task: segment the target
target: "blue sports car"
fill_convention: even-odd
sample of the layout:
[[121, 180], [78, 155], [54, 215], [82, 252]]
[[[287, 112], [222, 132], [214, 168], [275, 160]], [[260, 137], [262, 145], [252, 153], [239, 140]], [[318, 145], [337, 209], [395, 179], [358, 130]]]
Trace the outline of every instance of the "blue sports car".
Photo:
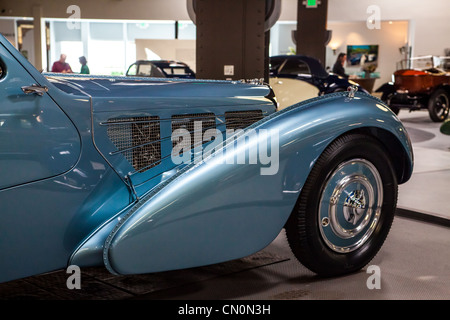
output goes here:
[[264, 249], [285, 227], [290, 245], [298, 260], [311, 270], [322, 276], [342, 275], [363, 268], [380, 249], [389, 231], [395, 212], [398, 185], [409, 180], [413, 167], [412, 148], [406, 131], [402, 124], [380, 100], [354, 90], [321, 96], [277, 111], [277, 103], [270, 86], [258, 81], [226, 81], [57, 74], [40, 74], [4, 37], [0, 37], [0, 173], [0, 283], [76, 265], [80, 267], [103, 266], [113, 274], [142, 274], [213, 264], [243, 257]]

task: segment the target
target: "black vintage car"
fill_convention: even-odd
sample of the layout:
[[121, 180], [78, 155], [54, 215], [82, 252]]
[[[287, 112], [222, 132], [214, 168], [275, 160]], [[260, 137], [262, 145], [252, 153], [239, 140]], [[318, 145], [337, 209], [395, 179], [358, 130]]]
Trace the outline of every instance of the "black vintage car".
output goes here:
[[129, 67], [126, 75], [129, 76], [161, 77], [174, 78], [184, 78], [195, 79], [195, 73], [186, 63], [178, 61], [170, 60], [138, 60]]
[[139, 60], [134, 63], [130, 65], [126, 73], [126, 76], [141, 77], [148, 77], [163, 78], [167, 77], [165, 75], [160, 68], [151, 62], [146, 60]]
[[354, 81], [346, 79], [335, 74], [327, 72], [320, 62], [316, 59], [308, 56], [300, 55], [279, 55], [270, 57], [270, 84], [275, 92], [281, 109], [292, 104], [317, 96], [347, 90], [349, 86], [356, 86], [359, 91], [368, 92]]
[[185, 63], [180, 61], [170, 60], [151, 60], [152, 63], [159, 67], [166, 77], [185, 78], [189, 78], [194, 79], [196, 76], [195, 72]]

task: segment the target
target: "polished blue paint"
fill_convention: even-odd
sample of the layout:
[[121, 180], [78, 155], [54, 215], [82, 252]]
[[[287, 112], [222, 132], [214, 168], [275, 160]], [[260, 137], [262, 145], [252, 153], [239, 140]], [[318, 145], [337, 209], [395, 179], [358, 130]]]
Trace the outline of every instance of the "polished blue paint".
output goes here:
[[0, 52], [4, 65], [8, 67], [5, 73], [0, 80], [2, 88], [0, 92], [0, 157], [1, 161], [0, 172], [1, 177], [0, 184], [0, 189], [6, 188], [51, 177], [69, 171], [76, 163], [81, 152], [80, 138], [75, 127], [56, 103], [48, 96], [39, 97], [35, 95], [26, 95], [20, 87], [33, 84], [33, 78], [9, 53], [4, 47], [0, 45]]
[[[108, 77], [85, 75], [40, 74], [5, 38], [0, 36], [0, 61], [3, 71], [0, 81], [2, 96], [0, 127], [0, 169], [2, 176], [0, 187], [0, 283], [58, 269], [74, 264], [84, 267], [105, 265], [112, 273], [125, 274], [151, 272], [197, 266], [238, 258], [259, 250], [270, 243], [283, 227], [296, 201], [307, 176], [319, 155], [335, 138], [347, 132], [361, 130], [376, 137], [389, 138], [382, 142], [402, 155], [396, 168], [400, 183], [407, 181], [412, 171], [412, 150], [404, 126], [381, 101], [359, 93], [352, 99], [341, 93], [313, 99], [277, 112], [268, 85], [229, 81]], [[217, 129], [225, 130], [225, 111], [261, 110], [264, 118], [237, 134], [208, 158], [196, 163], [175, 165], [170, 157], [164, 158], [160, 164], [148, 170], [132, 174], [133, 167], [108, 137], [107, 122], [115, 118], [158, 116], [160, 120], [161, 149], [165, 155], [171, 151], [171, 116], [201, 113], [214, 113]], [[250, 133], [261, 129], [279, 131], [279, 169], [274, 175], [261, 175], [261, 164], [220, 164], [221, 151], [231, 150], [229, 156], [240, 155], [252, 146], [262, 146], [263, 142]], [[24, 93], [20, 87], [34, 84], [47, 87], [49, 91], [42, 96]], [[250, 144], [239, 148], [232, 147], [247, 136]]]
[[[294, 106], [274, 114], [249, 128], [238, 140], [250, 137], [249, 145], [259, 144], [258, 137], [247, 134], [252, 130], [278, 130], [280, 139], [279, 171], [274, 175], [261, 175], [259, 165], [225, 164], [224, 156], [229, 157], [227, 150], [231, 148], [231, 156], [236, 157], [242, 150], [233, 147], [239, 140], [231, 141], [215, 155], [198, 164], [193, 164], [171, 178], [164, 187], [145, 196], [116, 226], [110, 234], [104, 249], [105, 263], [110, 271], [122, 274], [143, 273], [185, 268], [225, 261], [242, 257], [263, 249], [277, 236], [291, 213], [303, 185], [316, 159], [330, 142], [346, 132], [360, 128], [369, 127], [387, 130], [396, 138], [405, 141], [403, 147], [411, 153], [410, 145], [404, 140], [405, 132], [400, 122], [390, 111], [380, 104], [380, 108], [374, 108], [374, 100], [365, 95], [358, 95], [349, 101], [343, 94], [334, 94], [326, 98]], [[352, 113], [335, 111], [352, 109]]]

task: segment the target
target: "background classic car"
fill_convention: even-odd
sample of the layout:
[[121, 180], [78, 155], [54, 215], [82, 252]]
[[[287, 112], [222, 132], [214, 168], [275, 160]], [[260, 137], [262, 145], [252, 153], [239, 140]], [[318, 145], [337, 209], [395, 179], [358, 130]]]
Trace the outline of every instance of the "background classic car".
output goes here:
[[[114, 274], [148, 273], [207, 265], [247, 256], [264, 248], [285, 228], [291, 248], [301, 263], [322, 276], [341, 275], [358, 270], [368, 263], [381, 247], [390, 229], [396, 205], [397, 185], [410, 179], [413, 164], [411, 144], [401, 123], [381, 101], [362, 93], [335, 93], [297, 104], [277, 112], [271, 88], [264, 84], [227, 81], [88, 76], [84, 75], [40, 74], [5, 38], [0, 37], [1, 90], [0, 135], [0, 169], [2, 178], [0, 188], [0, 283], [75, 265], [80, 267], [103, 266]], [[172, 134], [181, 127], [195, 135], [216, 127], [217, 138], [228, 129], [239, 129], [200, 161], [174, 162], [172, 152], [179, 142]], [[256, 146], [277, 155], [277, 171], [269, 175], [260, 174], [267, 162], [252, 162], [249, 154]], [[188, 155], [195, 159], [197, 145], [187, 143]], [[276, 145], [268, 144], [275, 136], [280, 140]], [[228, 161], [244, 155], [243, 162]], [[199, 140], [210, 147], [213, 140]]]
[[409, 109], [410, 111], [421, 110], [428, 110], [431, 120], [435, 122], [441, 122], [448, 118], [450, 106], [450, 74], [442, 69], [436, 64], [433, 56], [412, 58], [409, 68], [401, 68], [393, 73], [394, 82], [384, 84], [375, 91], [382, 93], [381, 99], [391, 108], [394, 113], [398, 114], [402, 108]]
[[195, 72], [185, 63], [180, 61], [168, 60], [152, 60], [150, 61], [160, 68], [166, 77], [173, 78], [187, 78], [192, 79], [196, 78]]
[[151, 77], [162, 78], [166, 77], [166, 76], [158, 66], [149, 61], [144, 60], [140, 61], [140, 60], [130, 65], [127, 70], [125, 75], [127, 76], [138, 77]]
[[[127, 76], [159, 77], [178, 78], [195, 78], [195, 73], [188, 65], [184, 63], [179, 61], [167, 60], [138, 60], [129, 67], [126, 73]], [[159, 69], [156, 72], [155, 69]]]
[[349, 86], [357, 86], [359, 91], [368, 92], [357, 83], [332, 73], [328, 73], [317, 59], [311, 57], [300, 55], [280, 55], [270, 57], [270, 69], [269, 73], [271, 86], [275, 92], [281, 109], [296, 103], [325, 94], [337, 92], [346, 91]]

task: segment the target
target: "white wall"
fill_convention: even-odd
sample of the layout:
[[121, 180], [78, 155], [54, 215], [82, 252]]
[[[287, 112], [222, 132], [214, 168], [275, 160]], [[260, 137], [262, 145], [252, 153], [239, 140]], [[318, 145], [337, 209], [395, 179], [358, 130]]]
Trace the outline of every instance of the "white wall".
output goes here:
[[287, 54], [291, 53], [291, 50], [296, 51], [296, 46], [293, 40], [292, 31], [297, 29], [297, 25], [296, 21], [279, 21], [270, 29], [270, 45], [271, 45], [269, 54], [272, 56], [275, 55]]
[[159, 56], [164, 59], [181, 61], [189, 65], [191, 69], [195, 72], [196, 68], [195, 48], [195, 40], [182, 40], [178, 39], [170, 40], [137, 39], [136, 39], [136, 60], [143, 60], [148, 59], [145, 48], [149, 49]]
[[328, 21], [341, 21], [366, 20], [369, 15], [366, 13], [368, 6], [375, 4], [380, 7], [381, 19], [386, 21], [393, 20], [408, 20], [412, 22], [412, 35], [413, 55], [417, 56], [422, 55], [443, 55], [445, 48], [450, 48], [450, 1], [446, 0], [429, 0], [425, 1], [421, 0], [360, 0], [356, 1], [348, 0], [329, 0], [329, 6]]
[[[450, 48], [450, 0], [346, 0], [328, 0], [328, 22], [358, 22], [366, 21], [372, 13], [367, 13], [368, 6], [377, 5], [380, 9], [381, 20], [385, 21], [396, 20], [409, 21], [411, 27], [410, 34], [412, 37], [413, 55], [417, 56], [422, 55], [443, 55], [445, 48]], [[297, 6], [298, 0], [282, 0], [282, 12], [279, 20], [297, 20]]]
[[[392, 73], [396, 70], [396, 63], [404, 58], [399, 49], [400, 47], [404, 46], [407, 41], [408, 29], [408, 22], [404, 21], [396, 21], [391, 23], [382, 21], [380, 29], [369, 30], [366, 26], [365, 22], [328, 22], [328, 29], [332, 30], [332, 37], [329, 45], [336, 46], [336, 56], [328, 45], [327, 49], [326, 60], [326, 66], [332, 68], [338, 53], [347, 51], [347, 45], [379, 45], [378, 60], [378, 66], [376, 72], [380, 72], [380, 79], [375, 80], [375, 87], [391, 80]], [[354, 68], [346, 64], [346, 74], [354, 74], [361, 71], [360, 66]]]

